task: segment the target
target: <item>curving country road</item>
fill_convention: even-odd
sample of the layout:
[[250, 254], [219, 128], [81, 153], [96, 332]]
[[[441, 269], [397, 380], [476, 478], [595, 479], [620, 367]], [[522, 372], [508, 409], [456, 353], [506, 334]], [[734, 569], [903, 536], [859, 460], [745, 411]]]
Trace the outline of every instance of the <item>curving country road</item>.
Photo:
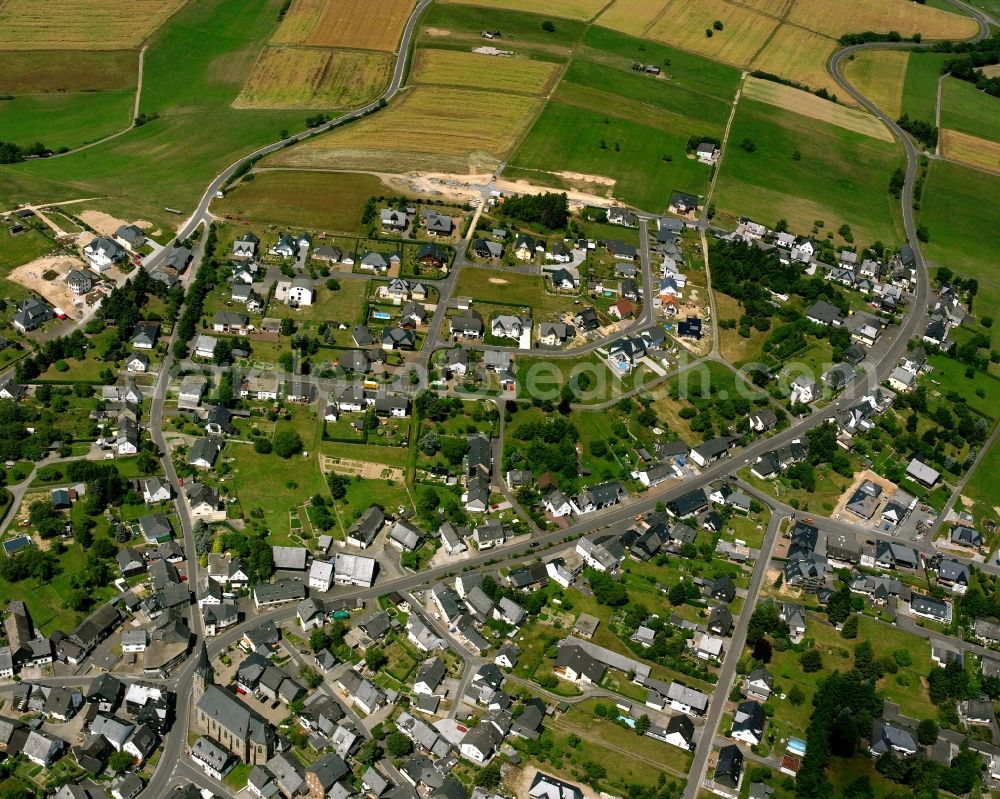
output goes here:
[[[308, 129], [271, 143], [241, 157], [216, 176], [206, 189], [194, 212], [178, 231], [176, 239], [185, 239], [201, 224], [210, 222], [209, 206], [216, 194], [236, 171], [247, 162], [275, 152], [291, 144], [298, 143], [350, 121], [374, 112], [396, 95], [402, 86], [408, 61], [410, 44], [419, 16], [432, 0], [420, 0], [408, 19], [401, 38], [396, 64], [389, 86], [379, 98], [362, 107], [346, 113], [314, 128]], [[152, 271], [165, 256], [165, 249], [149, 258], [145, 265], [148, 271]]]

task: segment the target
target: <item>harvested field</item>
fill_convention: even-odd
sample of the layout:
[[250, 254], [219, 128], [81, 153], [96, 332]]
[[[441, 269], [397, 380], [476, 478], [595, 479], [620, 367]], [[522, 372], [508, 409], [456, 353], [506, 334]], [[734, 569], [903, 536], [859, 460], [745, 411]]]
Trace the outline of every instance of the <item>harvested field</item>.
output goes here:
[[237, 108], [279, 109], [284, 108], [312, 108], [333, 109], [360, 106], [372, 101], [384, 91], [393, 70], [394, 60], [391, 54], [385, 53], [343, 50], [339, 51], [291, 46], [285, 47], [264, 47], [255, 63], [247, 82], [233, 104]]
[[610, 8], [602, 14], [598, 21], [600, 25], [636, 36], [642, 36], [647, 28], [662, 15], [672, 0], [616, 0]]
[[452, 50], [443, 50], [420, 48], [415, 53], [410, 82], [416, 84], [434, 84], [456, 86], [487, 90], [507, 91], [535, 95], [544, 94], [551, 86], [560, 67], [556, 64], [519, 58], [486, 55]]
[[969, 17], [944, 11], [908, 0], [867, 0], [861, 4], [854, 0], [796, 0], [788, 21], [814, 31], [836, 37], [847, 33], [865, 31], [887, 32], [895, 30], [905, 37], [920, 33], [924, 39], [963, 39], [974, 35], [978, 29], [977, 24]]
[[739, 4], [752, 9], [760, 13], [780, 18], [788, 7], [795, 0], [740, 0]]
[[371, 5], [363, 0], [295, 0], [272, 39], [271, 44], [300, 44], [322, 47], [341, 47], [394, 52], [399, 42], [406, 22], [415, 4], [412, 0], [392, 0], [379, 4], [377, 13], [373, 12]]
[[[74, 319], [81, 319], [83, 311], [83, 300], [75, 295], [65, 282], [65, 276], [71, 268], [86, 268], [82, 260], [64, 256], [47, 256], [15, 268], [8, 276], [8, 279], [40, 295], [53, 305]], [[76, 303], [80, 303], [81, 308], [76, 307]]]
[[[695, 5], [684, 0], [672, 0], [665, 13], [645, 33], [646, 37], [718, 59], [736, 65], [747, 65], [770, 37], [778, 25], [777, 20], [720, 0], [703, 0]], [[715, 19], [724, 23], [724, 30], [713, 33], [713, 37], [706, 36], [706, 29], [711, 29]]]
[[122, 50], [139, 47], [144, 40], [184, 4], [184, 0], [133, 0], [126, 4], [118, 0], [51, 0], [41, 3], [30, 0], [6, 0], [0, 7], [0, 50]]
[[993, 65], [988, 65], [983, 67], [982, 70], [986, 77], [995, 77], [1000, 76], [1000, 64]]
[[744, 89], [745, 96], [786, 110], [857, 133], [888, 142], [895, 141], [888, 130], [873, 116], [865, 112], [849, 109], [800, 90], [770, 81], [747, 77]]
[[984, 139], [950, 129], [941, 129], [940, 134], [940, 140], [942, 155], [947, 159], [1000, 174], [1000, 142]]
[[[282, 150], [269, 158], [261, 165], [271, 165], [408, 172], [421, 170], [463, 172], [492, 171], [513, 146], [541, 105], [541, 101], [507, 94], [459, 89], [436, 89], [417, 87], [405, 92], [400, 99], [378, 114], [312, 139], [301, 145]], [[489, 114], [481, 113], [484, 108], [491, 109]]]
[[0, 52], [0, 93], [21, 95], [45, 92], [104, 91], [134, 89], [137, 81], [138, 57], [134, 50], [62, 53], [49, 51], [34, 51]]
[[[753, 62], [753, 68], [776, 74], [814, 89], [824, 88], [833, 94], [838, 94], [839, 88], [827, 69], [827, 61], [838, 45], [833, 39], [790, 25], [782, 25]], [[840, 89], [841, 99], [853, 103], [852, 98]]]
[[894, 119], [898, 118], [902, 113], [902, 102], [903, 92], [909, 60], [909, 53], [904, 51], [878, 50], [858, 53], [844, 68], [844, 75], [861, 93], [868, 97], [881, 109]]
[[[589, 20], [606, 5], [606, 0], [550, 0], [544, 4], [544, 12], [555, 17], [559, 17], [583, 20]], [[508, 10], [537, 13], [542, 9], [535, 0], [444, 0], [445, 4], [453, 2], [459, 2], [465, 5], [483, 6]]]

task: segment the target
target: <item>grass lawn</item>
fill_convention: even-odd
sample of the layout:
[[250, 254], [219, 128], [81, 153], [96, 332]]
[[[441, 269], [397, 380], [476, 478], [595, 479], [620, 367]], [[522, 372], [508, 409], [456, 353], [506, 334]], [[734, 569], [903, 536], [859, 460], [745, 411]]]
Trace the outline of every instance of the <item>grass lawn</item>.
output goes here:
[[269, 539], [275, 544], [288, 544], [292, 542], [290, 512], [314, 494], [329, 495], [326, 482], [319, 470], [316, 452], [311, 452], [308, 458], [294, 456], [288, 462], [273, 454], [261, 455], [245, 444], [229, 443], [222, 458], [234, 458], [232, 473], [233, 489], [244, 511], [248, 513], [255, 507], [263, 511], [263, 521], [270, 533]]
[[[574, 308], [572, 295], [546, 293], [544, 279], [539, 276], [510, 272], [492, 271], [480, 269], [463, 269], [459, 274], [452, 295], [470, 297], [479, 302], [511, 306], [507, 313], [517, 313], [517, 306], [530, 308], [533, 320], [537, 322], [560, 316]], [[484, 316], [484, 323], [489, 324], [489, 320]]]
[[279, 302], [272, 301], [267, 310], [267, 315], [282, 318], [286, 317], [298, 321], [333, 321], [351, 325], [363, 322], [365, 318], [366, 299], [369, 286], [369, 281], [353, 279], [338, 280], [340, 288], [336, 290], [327, 289], [324, 278], [319, 278], [315, 284], [315, 300], [312, 305], [293, 309]]
[[76, 147], [94, 141], [129, 126], [135, 95], [134, 89], [125, 91], [38, 94], [17, 96], [10, 100], [0, 101], [0, 125], [7, 140], [26, 145], [40, 141], [53, 150]]
[[599, 403], [610, 399], [617, 386], [604, 360], [594, 352], [580, 357], [554, 359], [525, 357], [518, 357], [514, 364], [516, 372], [519, 397], [558, 400], [560, 388], [570, 381], [576, 382], [582, 374], [588, 375], [591, 379], [588, 389], [580, 396], [583, 402]]
[[[772, 227], [783, 217], [793, 231], [809, 231], [816, 220], [824, 220], [826, 229], [834, 232], [844, 223], [850, 225], [856, 242], [862, 246], [879, 239], [887, 243], [901, 240], [898, 201], [888, 193], [889, 179], [902, 160], [895, 145], [746, 98], [741, 99], [730, 134], [730, 144], [721, 168], [716, 197], [719, 214], [728, 221], [744, 214]], [[738, 144], [748, 140], [756, 147], [751, 153]], [[857, 203], [858, 195], [868, 198], [862, 206]]]
[[[510, 160], [510, 166], [504, 173], [513, 178], [526, 178], [533, 182], [550, 182], [551, 172], [557, 180], [566, 178], [557, 173], [568, 172], [599, 177], [595, 180], [583, 180], [596, 193], [604, 193], [611, 187], [614, 196], [624, 202], [654, 213], [663, 212], [672, 191], [678, 190], [700, 195], [707, 191], [710, 169], [685, 156], [684, 151], [690, 131], [666, 130], [654, 122], [664, 116], [653, 106], [638, 106], [649, 111], [649, 116], [642, 121], [634, 121], [638, 114], [628, 102], [619, 102], [611, 95], [602, 99], [608, 103], [597, 110], [563, 101], [550, 101]], [[564, 99], [587, 105], [602, 101], [596, 96], [580, 92], [569, 87]], [[568, 130], [575, 131], [573, 136], [565, 135]]]
[[942, 98], [941, 127], [959, 131], [986, 139], [1000, 140], [1000, 99], [990, 96], [979, 90], [971, 83], [953, 78], [948, 78], [944, 81]]
[[[769, 332], [761, 332], [752, 327], [750, 336], [746, 338], [739, 335], [737, 328], [720, 329], [719, 333], [721, 354], [727, 360], [737, 366], [747, 363], [761, 360], [763, 356], [763, 344]], [[720, 292], [715, 292], [716, 311], [720, 320], [739, 320], [744, 314], [744, 310], [738, 300]]]
[[[931, 395], [936, 391], [943, 393], [956, 392], [967, 400], [969, 407], [990, 419], [995, 420], [1000, 414], [1000, 381], [989, 375], [977, 371], [972, 379], [965, 376], [966, 366], [955, 360], [942, 355], [931, 355], [928, 360], [933, 370], [925, 381], [929, 383], [928, 390]], [[980, 397], [980, 392], [986, 396]]]
[[241, 790], [246, 786], [249, 775], [253, 768], [252, 764], [239, 763], [229, 773], [225, 778], [225, 784], [238, 791]]
[[[587, 757], [606, 766], [609, 780], [622, 780], [631, 783], [652, 784], [658, 777], [655, 768], [649, 768], [655, 763], [661, 769], [675, 775], [685, 775], [690, 765], [692, 756], [680, 749], [644, 736], [637, 736], [612, 721], [595, 716], [594, 708], [602, 700], [588, 700], [571, 706], [570, 710], [551, 722], [556, 729], [575, 734], [582, 739], [578, 749], [580, 758]], [[631, 753], [632, 757], [622, 757], [625, 751]]]
[[[47, 635], [58, 629], [68, 633], [79, 623], [86, 614], [68, 609], [63, 602], [72, 590], [71, 577], [82, 569], [86, 560], [86, 553], [77, 543], [69, 542], [66, 550], [59, 558], [61, 572], [49, 581], [41, 581], [31, 578], [15, 583], [0, 580], [0, 604], [5, 606], [10, 600], [17, 599], [24, 601], [27, 605], [36, 629]], [[113, 587], [107, 586], [94, 590], [91, 595], [95, 605], [110, 598], [117, 592]]]
[[337, 504], [337, 512], [341, 527], [345, 534], [347, 529], [372, 504], [380, 505], [389, 513], [395, 515], [399, 507], [413, 509], [412, 501], [405, 485], [401, 482], [378, 480], [367, 480], [357, 479], [348, 486], [345, 500]]
[[[765, 492], [787, 504], [798, 507], [802, 512], [811, 510], [827, 513], [832, 511], [841, 495], [850, 486], [850, 481], [828, 469], [816, 469], [816, 490], [811, 493], [802, 488], [796, 488], [784, 477], [769, 481], [760, 480], [751, 474], [748, 467], [740, 471], [740, 477], [758, 489]], [[857, 470], [861, 468], [857, 458], [849, 455]]]
[[416, 667], [417, 662], [410, 651], [397, 640], [385, 647], [384, 652], [388, 658], [388, 662], [384, 668], [389, 675], [404, 683]]
[[[1000, 247], [1000, 228], [995, 224], [1000, 208], [1000, 177], [940, 160], [932, 162], [922, 200], [919, 222], [927, 228], [930, 240], [922, 246], [924, 255], [933, 264], [949, 266], [957, 275], [976, 278], [980, 283], [973, 310], [976, 314], [989, 315], [1000, 306], [1000, 271], [996, 267], [996, 253]], [[1000, 341], [1000, 327], [982, 331], [991, 335], [994, 350]]]
[[55, 242], [33, 227], [27, 227], [25, 231], [16, 235], [10, 235], [6, 229], [0, 231], [0, 275], [5, 276], [15, 268], [38, 258], [51, 252], [57, 248]]
[[[256, 172], [253, 180], [241, 182], [227, 192], [225, 198], [213, 202], [212, 211], [219, 215], [229, 215], [258, 224], [266, 223], [310, 230], [361, 235], [366, 231], [361, 225], [361, 215], [367, 198], [389, 193], [390, 189], [377, 177], [367, 174], [272, 170]], [[325, 243], [317, 240], [316, 245]]]
[[331, 457], [366, 461], [383, 464], [387, 466], [401, 468], [406, 466], [408, 458], [408, 449], [404, 447], [393, 447], [370, 444], [365, 445], [331, 441], [322, 441], [317, 444], [318, 451], [322, 454]]
[[[173, 228], [181, 219], [164, 211], [164, 207], [191, 209], [206, 183], [240, 154], [276, 138], [282, 129], [295, 130], [304, 128], [304, 112], [242, 111], [230, 107], [242, 88], [256, 56], [278, 22], [276, 0], [209, 0], [185, 6], [153, 37], [145, 57], [141, 112], [160, 117], [117, 139], [66, 158], [34, 161], [0, 167], [0, 199], [5, 208], [27, 199], [36, 201], [108, 195], [107, 199], [96, 203], [99, 208], [120, 215], [144, 218]], [[44, 130], [37, 137], [49, 141]]]

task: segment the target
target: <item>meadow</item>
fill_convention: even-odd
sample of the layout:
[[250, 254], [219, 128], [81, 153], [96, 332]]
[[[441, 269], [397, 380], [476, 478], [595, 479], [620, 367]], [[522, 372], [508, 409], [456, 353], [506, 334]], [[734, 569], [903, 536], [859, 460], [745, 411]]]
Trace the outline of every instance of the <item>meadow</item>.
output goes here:
[[[684, 149], [691, 130], [669, 133], [659, 128], [611, 115], [613, 106], [605, 113], [556, 101], [550, 101], [511, 160], [505, 175], [512, 178], [526, 178], [533, 182], [547, 183], [549, 172], [559, 178], [562, 171], [587, 176], [600, 176], [614, 181], [612, 192], [617, 199], [651, 212], [664, 212], [671, 192], [677, 190], [695, 194], [704, 193], [708, 185], [709, 169], [684, 156]], [[602, 190], [602, 180], [592, 179], [598, 191]]]
[[598, 26], [591, 26], [587, 30], [577, 54], [580, 58], [630, 71], [631, 64], [636, 61], [659, 66], [662, 71], [662, 80], [672, 87], [679, 89], [686, 89], [696, 94], [722, 100], [727, 104], [732, 100], [740, 80], [739, 71], [727, 65], [658, 43], [638, 38]]
[[0, 7], [0, 50], [123, 50], [137, 47], [184, 4], [184, 0], [133, 0], [125, 4], [118, 0], [49, 0], [43, 4], [29, 0], [7, 0]]
[[565, 60], [584, 33], [585, 27], [582, 22], [561, 18], [553, 32], [544, 31], [541, 26], [547, 16], [534, 13], [525, 13], [498, 8], [473, 5], [456, 5], [449, 3], [433, 3], [421, 16], [420, 29], [416, 37], [417, 45], [469, 50], [484, 45], [482, 30], [500, 30], [503, 37], [494, 44], [501, 49], [512, 50], [519, 56], [534, 54]]
[[334, 50], [293, 46], [281, 47], [268, 46], [263, 49], [255, 62], [245, 86], [234, 102], [235, 108], [305, 108], [330, 110], [357, 107], [371, 102], [385, 90], [394, 67], [394, 57], [386, 53], [346, 50]]
[[368, 174], [273, 170], [256, 172], [253, 180], [239, 183], [227, 192], [225, 198], [214, 200], [211, 207], [213, 212], [221, 216], [229, 215], [258, 224], [271, 224], [331, 233], [357, 234], [362, 232], [360, 221], [364, 206], [369, 197], [389, 194], [392, 190], [378, 178]]
[[[996, 254], [1000, 245], [1000, 230], [995, 223], [1000, 209], [996, 198], [1000, 197], [1000, 177], [940, 160], [932, 162], [919, 213], [919, 222], [927, 228], [930, 240], [921, 246], [925, 257], [934, 264], [948, 266], [957, 274], [978, 279], [980, 288], [973, 309], [986, 314], [1000, 306], [1000, 272], [996, 268]], [[995, 349], [999, 340], [995, 327], [985, 332], [991, 334]]]
[[520, 58], [498, 57], [454, 50], [419, 48], [414, 53], [409, 82], [416, 84], [432, 84], [533, 95], [541, 95], [551, 88], [557, 76], [558, 66], [554, 63]]
[[511, 149], [540, 106], [540, 101], [504, 93], [418, 86], [404, 92], [387, 108], [379, 113], [315, 138], [299, 146], [278, 152], [266, 160], [266, 164], [301, 167], [330, 167], [384, 171], [409, 171], [423, 169], [460, 172], [493, 170]]
[[17, 96], [9, 100], [0, 100], [0, 127], [6, 140], [25, 145], [40, 141], [53, 150], [76, 147], [96, 140], [127, 127], [131, 122], [135, 89], [125, 91], [103, 92], [80, 92], [68, 93], [58, 92]]
[[730, 112], [730, 100], [706, 95], [690, 85], [679, 85], [668, 80], [660, 80], [621, 66], [617, 68], [589, 61], [576, 59], [568, 67], [556, 95], [573, 96], [569, 86], [587, 87], [610, 98], [612, 105], [594, 106], [594, 110], [606, 111], [621, 116], [630, 115], [615, 108], [620, 99], [631, 101], [628, 106], [646, 107], [652, 109], [654, 116], [649, 118], [654, 121], [663, 111], [667, 120], [653, 123], [667, 130], [677, 130], [686, 126], [695, 128], [699, 125], [709, 129], [706, 133], [721, 135]]
[[84, 51], [59, 52], [47, 51], [0, 51], [0, 93], [23, 95], [43, 92], [106, 91], [135, 89], [138, 61], [137, 52], [130, 50], [88, 52]]
[[902, 112], [907, 113], [912, 118], [927, 121], [933, 123], [936, 117], [937, 95], [937, 83], [945, 61], [952, 57], [944, 54], [916, 52], [911, 53], [907, 62], [906, 73], [902, 94]]
[[[740, 102], [730, 135], [730, 142], [740, 143], [749, 138], [756, 147], [752, 153], [738, 145], [729, 148], [719, 176], [715, 200], [720, 214], [732, 218], [746, 214], [772, 227], [782, 217], [792, 230], [809, 231], [816, 220], [823, 220], [827, 230], [836, 231], [843, 223], [849, 224], [859, 245], [879, 239], [887, 243], [901, 240], [898, 203], [888, 192], [890, 176], [902, 160], [894, 145], [749, 99]], [[866, 197], [866, 202], [859, 205], [857, 197]]]
[[[573, 308], [572, 298], [565, 295], [552, 295], [545, 293], [545, 283], [542, 277], [511, 272], [495, 272], [479, 269], [464, 269], [459, 274], [452, 295], [470, 297], [480, 303], [491, 303], [531, 307], [535, 321], [542, 321]], [[484, 322], [489, 323], [484, 312]], [[506, 310], [508, 314], [514, 311]]]
[[941, 115], [941, 127], [984, 139], [1000, 140], [1000, 99], [986, 94], [978, 90], [973, 84], [953, 78], [946, 78], [943, 83]]
[[894, 118], [898, 118], [902, 113], [902, 95], [910, 58], [910, 54], [904, 51], [875, 50], [858, 53], [851, 57], [843, 69], [844, 75], [860, 92], [872, 100], [876, 106]]
[[372, 13], [371, 5], [363, 0], [342, 0], [333, 4], [322, 0], [294, 0], [275, 34], [272, 44], [300, 44], [319, 47], [346, 47], [393, 52], [399, 43], [405, 24], [415, 4], [412, 0], [391, 0], [379, 4], [378, 13]]
[[963, 497], [970, 501], [972, 512], [980, 529], [984, 520], [991, 519], [995, 522], [1000, 522], [1000, 490], [995, 476], [1000, 473], [1000, 447], [995, 443], [990, 448], [972, 476], [963, 493]]
[[275, 25], [275, 6], [272, 0], [210, 0], [186, 6], [158, 33], [146, 54], [141, 112], [159, 114], [159, 118], [117, 139], [64, 158], [0, 166], [0, 202], [7, 207], [26, 200], [45, 201], [102, 196], [96, 208], [126, 218], [143, 218], [172, 228], [180, 219], [164, 212], [164, 207], [191, 209], [208, 181], [237, 156], [276, 138], [281, 130], [303, 127], [302, 113], [257, 111], [252, 114], [229, 107], [242, 87], [259, 50]]

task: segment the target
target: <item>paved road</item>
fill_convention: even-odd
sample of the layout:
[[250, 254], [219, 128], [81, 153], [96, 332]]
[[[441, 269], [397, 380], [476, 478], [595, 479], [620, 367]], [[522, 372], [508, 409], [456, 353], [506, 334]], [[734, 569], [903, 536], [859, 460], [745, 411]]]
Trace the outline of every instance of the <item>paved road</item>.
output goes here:
[[773, 510], [762, 544], [759, 556], [755, 562], [750, 584], [742, 611], [737, 617], [712, 696], [701, 736], [697, 744], [684, 795], [685, 799], [695, 799], [699, 791], [705, 772], [709, 756], [712, 752], [714, 738], [720, 722], [736, 672], [737, 663], [742, 654], [751, 613], [757, 602], [768, 567], [780, 524], [785, 516]]

